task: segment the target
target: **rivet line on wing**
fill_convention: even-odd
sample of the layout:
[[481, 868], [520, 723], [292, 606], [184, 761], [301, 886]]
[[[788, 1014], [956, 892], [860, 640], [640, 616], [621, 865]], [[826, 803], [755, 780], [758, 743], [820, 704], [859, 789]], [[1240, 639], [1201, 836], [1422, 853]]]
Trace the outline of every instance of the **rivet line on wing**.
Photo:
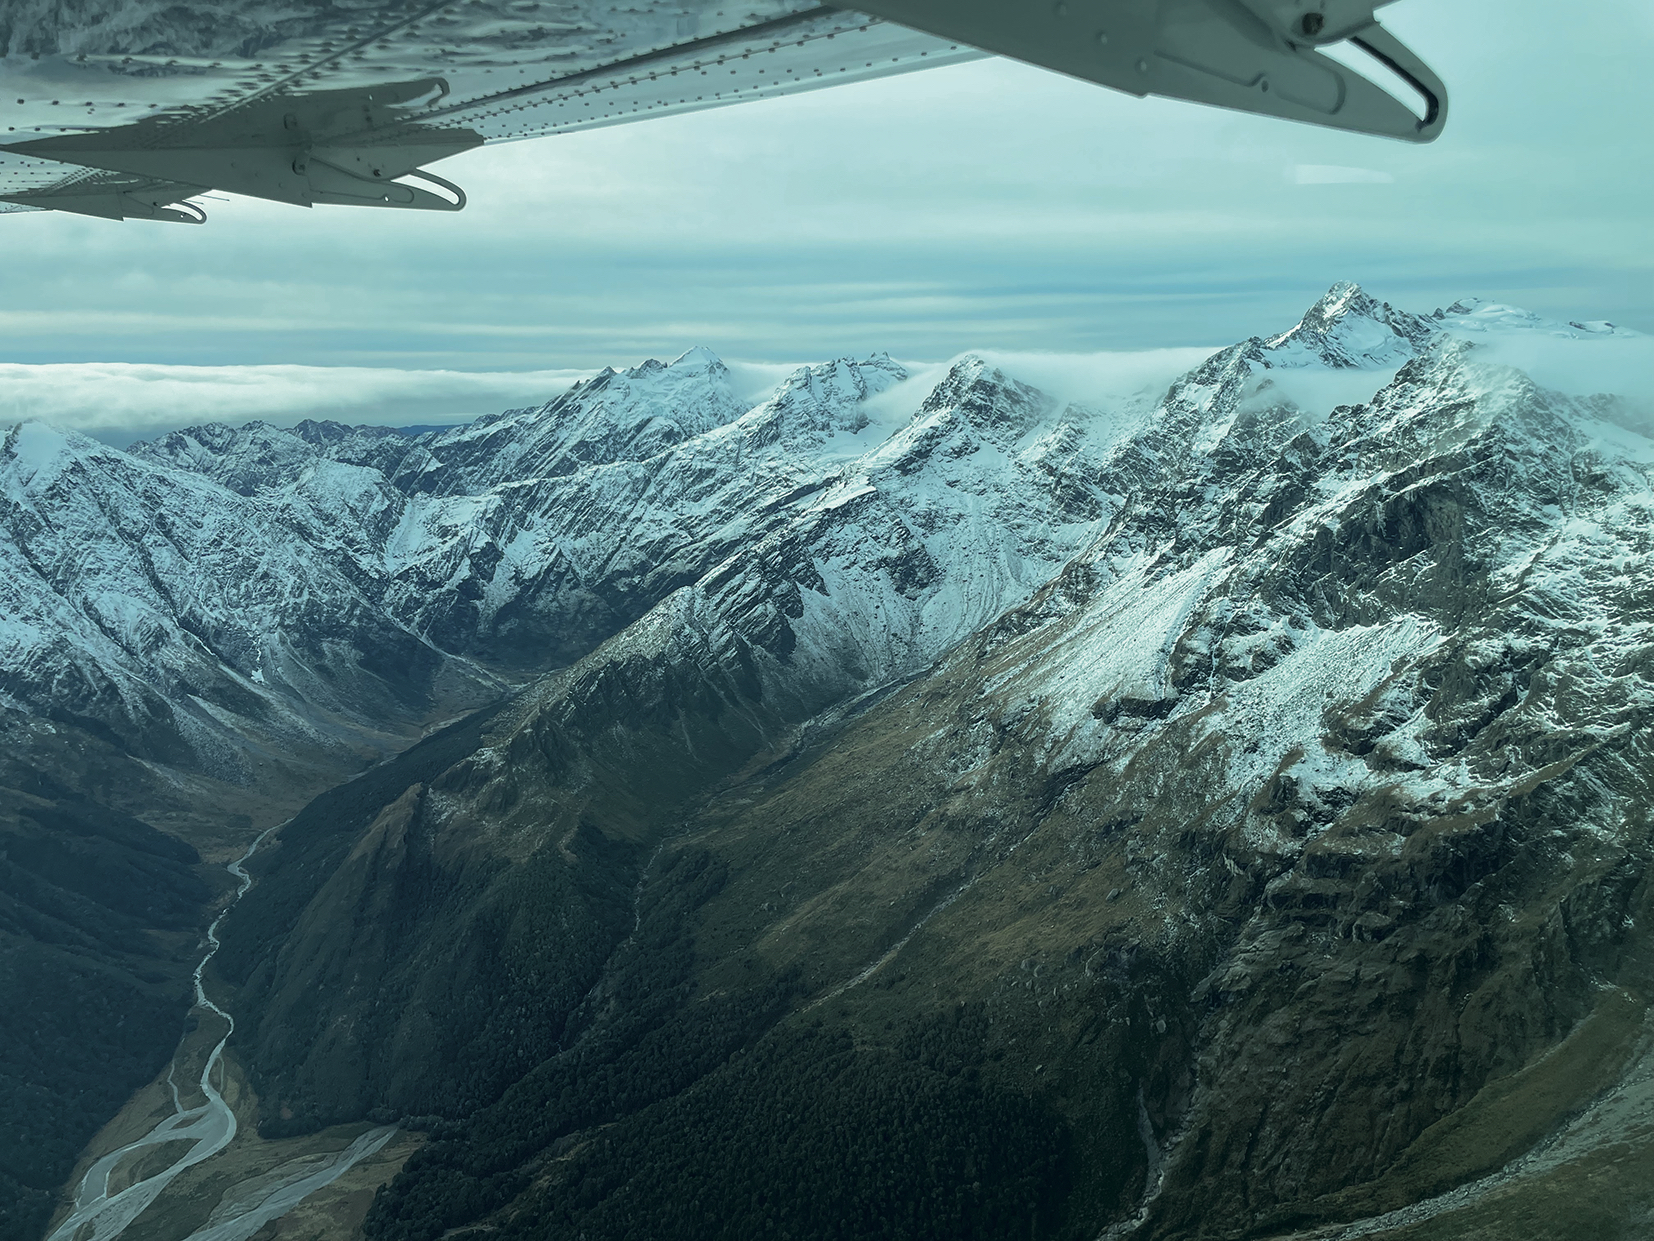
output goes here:
[[[698, 50], [740, 41], [760, 32], [766, 33], [811, 23], [829, 14], [840, 14], [841, 10], [822, 5], [789, 16], [650, 51], [622, 61], [503, 91], [421, 114], [420, 120], [430, 120], [529, 95], [538, 95], [552, 89], [569, 86], [591, 78], [608, 77], [623, 74], [636, 66], [679, 57]], [[866, 21], [859, 19], [851, 24], [866, 25]]]
[[256, 90], [235, 102], [207, 113], [201, 120], [211, 121], [232, 113], [262, 98], [281, 93], [283, 88], [305, 77], [333, 65], [343, 58], [456, 4], [460, 0], [439, 0], [395, 23], [381, 27], [357, 40], [305, 65]]

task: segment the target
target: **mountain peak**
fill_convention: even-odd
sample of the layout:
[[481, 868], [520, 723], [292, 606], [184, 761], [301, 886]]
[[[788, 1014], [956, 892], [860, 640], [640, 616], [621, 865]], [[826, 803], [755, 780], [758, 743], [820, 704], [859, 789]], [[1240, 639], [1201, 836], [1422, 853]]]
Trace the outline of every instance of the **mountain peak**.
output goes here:
[[18, 486], [25, 489], [44, 484], [54, 477], [64, 457], [74, 455], [75, 451], [99, 447], [96, 443], [74, 432], [61, 430], [39, 421], [24, 421], [11, 424], [0, 438], [0, 472], [15, 479]]
[[1339, 369], [1382, 369], [1397, 366], [1417, 355], [1439, 331], [1439, 325], [1428, 319], [1402, 311], [1372, 297], [1354, 282], [1336, 282], [1305, 314], [1296, 326], [1264, 342], [1268, 366], [1292, 368], [1319, 364]]
[[695, 369], [699, 368], [724, 370], [725, 365], [718, 355], [705, 346], [694, 346], [686, 351], [668, 365], [673, 368]]
[[1351, 281], [1336, 281], [1308, 312], [1306, 318], [1320, 313], [1327, 318], [1338, 317], [1352, 309], [1360, 313], [1371, 314], [1380, 304], [1362, 289], [1359, 283]]
[[802, 438], [819, 440], [840, 431], [857, 432], [870, 424], [862, 403], [907, 377], [907, 371], [883, 352], [862, 361], [846, 358], [800, 368], [787, 377], [769, 400], [754, 413], [766, 421], [768, 437], [791, 441]]
[[916, 420], [941, 414], [961, 417], [979, 431], [1005, 443], [1015, 441], [1053, 410], [1055, 403], [1047, 394], [1007, 374], [999, 367], [980, 355], [971, 353], [957, 359], [946, 375], [921, 404]]

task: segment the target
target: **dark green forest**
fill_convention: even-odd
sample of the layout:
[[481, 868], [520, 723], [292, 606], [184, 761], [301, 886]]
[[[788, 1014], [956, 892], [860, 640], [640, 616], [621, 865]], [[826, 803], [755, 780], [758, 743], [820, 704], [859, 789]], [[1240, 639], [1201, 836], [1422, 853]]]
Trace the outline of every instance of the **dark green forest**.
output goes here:
[[742, 1238], [760, 1235], [824, 1241], [857, 1238], [960, 1238], [1047, 1235], [1052, 1219], [1036, 1214], [1063, 1199], [1069, 1141], [1061, 1119], [1031, 1099], [986, 1084], [981, 1071], [990, 1056], [986, 1016], [975, 1007], [892, 1031], [887, 1046], [864, 1047], [818, 1020], [777, 1022], [802, 988], [788, 975], [738, 994], [696, 995], [689, 913], [718, 892], [727, 877], [718, 859], [691, 850], [668, 860], [648, 885], [637, 932], [618, 950], [602, 985], [570, 1020], [566, 1049], [541, 1063], [494, 1104], [466, 1119], [433, 1123], [432, 1140], [378, 1196], [365, 1227], [373, 1241], [427, 1241], [514, 1203], [508, 1235], [530, 1238]]
[[929, 1059], [913, 1054], [937, 1033], [929, 1029], [903, 1040], [899, 1050], [857, 1049], [847, 1033], [808, 1027], [778, 1031], [749, 1053], [737, 1055], [693, 1088], [587, 1141], [546, 1189], [537, 1192], [507, 1235], [546, 1240], [583, 1234], [591, 1241], [636, 1241], [667, 1236], [725, 1241], [764, 1236], [804, 1241], [915, 1241], [1048, 1235], [1053, 1206], [1062, 1199], [1069, 1136], [1057, 1117], [1023, 1096], [984, 1087], [973, 1062], [981, 1047], [966, 1034], [956, 1042], [965, 1055]]
[[131, 817], [86, 800], [37, 771], [6, 763], [0, 771], [0, 881], [0, 1075], [0, 1241], [37, 1241], [81, 1149], [131, 1094], [161, 1071], [179, 1038], [188, 1006], [195, 942], [213, 892], [198, 874], [195, 849]]

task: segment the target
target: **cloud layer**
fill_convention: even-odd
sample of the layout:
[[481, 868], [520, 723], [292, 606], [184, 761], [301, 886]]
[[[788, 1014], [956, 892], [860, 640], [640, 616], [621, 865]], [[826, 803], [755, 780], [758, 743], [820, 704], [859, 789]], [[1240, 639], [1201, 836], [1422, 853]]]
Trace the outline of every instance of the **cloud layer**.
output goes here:
[[[543, 404], [592, 373], [588, 371], [478, 372], [286, 365], [197, 367], [155, 364], [69, 363], [40, 365], [0, 364], [0, 424], [33, 418], [93, 436], [118, 446], [192, 424], [261, 420], [285, 427], [307, 418], [390, 426], [458, 424], [500, 410]], [[1611, 392], [1628, 400], [1627, 415], [1654, 426], [1654, 336], [1593, 336], [1571, 339], [1542, 330], [1470, 336], [1486, 361], [1522, 369], [1543, 386], [1580, 396]], [[1209, 357], [1217, 346], [1081, 353], [991, 350], [971, 352], [1058, 400], [1109, 411], [1158, 398], [1173, 381]], [[1388, 371], [1271, 371], [1271, 388], [1310, 414], [1322, 417], [1337, 405], [1364, 402], [1394, 375]], [[945, 361], [905, 361], [910, 378], [868, 401], [873, 420], [894, 427], [910, 417], [961, 354]], [[762, 402], [797, 364], [727, 361], [736, 393], [751, 406]]]
[[465, 422], [479, 415], [544, 402], [588, 373], [571, 371], [488, 373], [284, 365], [197, 367], [149, 364], [91, 363], [34, 365], [0, 364], [0, 423], [34, 418], [120, 444], [170, 429], [207, 422], [267, 421], [286, 426], [307, 418], [392, 426]]

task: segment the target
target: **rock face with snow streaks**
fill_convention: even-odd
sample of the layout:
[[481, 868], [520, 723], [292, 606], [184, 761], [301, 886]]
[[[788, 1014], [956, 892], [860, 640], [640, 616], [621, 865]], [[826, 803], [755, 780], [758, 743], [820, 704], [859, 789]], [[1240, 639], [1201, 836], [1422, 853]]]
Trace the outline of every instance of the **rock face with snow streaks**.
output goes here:
[[[509, 682], [512, 694], [312, 803], [254, 860], [258, 881], [225, 924], [216, 966], [236, 989], [238, 1053], [255, 1079], [268, 1134], [363, 1118], [422, 1117], [436, 1138], [377, 1199], [368, 1235], [422, 1241], [471, 1224], [528, 1237], [839, 1235], [1221, 1238], [1298, 1236], [1364, 1219], [1370, 1236], [1482, 1238], [1573, 1226], [1632, 1231], [1649, 1210], [1650, 1134], [1591, 1101], [1610, 1087], [1640, 1099], [1652, 988], [1648, 709], [1654, 701], [1654, 439], [1629, 400], [1554, 392], [1500, 361], [1519, 338], [1630, 348], [1635, 334], [1468, 301], [1416, 316], [1338, 284], [1291, 329], [1223, 349], [1163, 390], [1086, 408], [967, 356], [922, 391], [885, 355], [800, 369], [750, 409], [709, 353], [600, 374], [542, 406], [418, 436], [323, 424], [193, 428], [118, 455], [83, 443], [53, 457], [23, 427], [5, 453], [8, 546], [50, 549], [53, 529], [108, 549], [82, 567], [31, 550], [34, 617], [14, 643], [78, 624], [86, 647], [81, 724], [184, 714], [218, 739], [359, 727], [391, 701], [405, 722]], [[177, 547], [152, 601], [154, 641], [95, 589]], [[6, 708], [41, 733], [53, 686], [18, 679]], [[98, 523], [74, 505], [93, 493], [148, 515]], [[302, 591], [233, 589], [268, 564]], [[78, 461], [75, 485], [53, 488], [46, 460]], [[238, 645], [226, 620], [245, 614], [260, 643]], [[180, 765], [210, 752], [181, 729]], [[190, 513], [187, 533], [153, 513]]]
[[[854, 661], [875, 684], [926, 661], [1041, 583], [1076, 549], [1108, 505], [1086, 482], [1095, 413], [1058, 407], [973, 358], [959, 364], [905, 427], [871, 427], [863, 404], [906, 376], [886, 357], [802, 369], [755, 409], [741, 410], [722, 362], [698, 349], [671, 363], [597, 375], [544, 406], [486, 419], [456, 431], [400, 440], [307, 423], [290, 433], [263, 426], [195, 428], [133, 449], [141, 459], [199, 473], [260, 502], [313, 547], [326, 550], [391, 620], [443, 650], [520, 673], [570, 663], [671, 595], [709, 577], [747, 583], [767, 600], [776, 642], [791, 643], [814, 623], [824, 643], [850, 608], [868, 649]], [[816, 623], [806, 611], [831, 609], [836, 620]]]
[[14, 712], [58, 721], [119, 745], [140, 759], [207, 773], [233, 785], [253, 782], [246, 752], [250, 744], [295, 754], [349, 745], [352, 730], [372, 734], [425, 713], [447, 677], [460, 694], [486, 683], [386, 615], [342, 547], [315, 544], [262, 499], [34, 423], [10, 427], [0, 445], [5, 570], [0, 692]]
[[[900, 435], [872, 425], [863, 405], [905, 377], [887, 357], [802, 369], [755, 409], [742, 407], [721, 361], [698, 349], [673, 362], [601, 374], [542, 406], [426, 436], [308, 422], [294, 427], [204, 425], [120, 452], [33, 423], [10, 428], [0, 448], [0, 554], [5, 560], [0, 699], [8, 751], [0, 784], [25, 809], [39, 787], [77, 790], [181, 832], [214, 853], [415, 735], [425, 722], [500, 696], [514, 682], [575, 662], [640, 623], [671, 656], [650, 647], [567, 699], [576, 730], [595, 728], [607, 693], [622, 694], [662, 720], [711, 711], [721, 695], [741, 718], [736, 757], [808, 717], [912, 674], [1009, 604], [1028, 596], [1083, 542], [1107, 508], [1077, 470], [1052, 469], [1053, 444], [1070, 466], [1082, 456], [1089, 413], [1061, 410], [979, 363], [966, 364]], [[314, 1056], [344, 1113], [386, 1103], [351, 1084], [340, 1047], [327, 1043]], [[487, 1075], [474, 1091], [439, 1095], [426, 1110], [493, 1098], [508, 1078]], [[414, 1039], [411, 1063], [419, 1073], [430, 1044]], [[998, 414], [1015, 405], [1025, 423], [1002, 425]], [[120, 968], [156, 974], [148, 956]], [[695, 761], [715, 769], [715, 744]], [[101, 812], [76, 805], [68, 822]], [[284, 1038], [306, 1037], [296, 1018]]]
[[[451, 1119], [373, 1208], [370, 1236], [423, 1239], [472, 1222], [542, 1236], [820, 1234], [821, 1220], [937, 1202], [912, 1235], [1123, 1236], [1197, 1238], [1281, 1237], [1377, 1216], [1372, 1236], [1496, 1237], [1512, 1218], [1626, 1229], [1648, 1211], [1649, 1135], [1630, 1122], [1568, 1138], [1576, 1157], [1505, 1168], [1615, 1083], [1635, 1092], [1651, 1000], [1649, 555], [1654, 554], [1654, 446], [1625, 401], [1549, 392], [1473, 343], [1520, 313], [1468, 305], [1412, 317], [1339, 285], [1293, 330], [1224, 349], [1145, 405], [1096, 413], [1061, 404], [974, 358], [960, 361], [902, 425], [866, 445], [857, 419], [813, 412], [823, 389], [869, 390], [882, 361], [806, 371], [764, 406], [703, 433], [658, 479], [684, 522], [724, 509], [700, 470], [755, 461], [747, 538], [491, 721], [466, 759], [398, 781], [353, 818], [286, 834], [229, 929], [224, 962], [242, 986], [248, 1057], [281, 1126], [431, 1110]], [[832, 468], [763, 487], [791, 434], [809, 437]], [[338, 936], [344, 912], [373, 906], [405, 930], [400, 943]], [[1341, 374], [1370, 384], [1359, 401], [1307, 403]], [[1604, 1141], [1635, 1152], [1598, 1175]], [[926, 1144], [962, 1134], [970, 1160]]]
[[[1090, 941], [1101, 960], [1123, 952], [1151, 976], [1152, 1055], [1181, 1062], [1144, 1095], [1167, 1159], [1147, 1207], [1143, 1236], [1265, 1236], [1398, 1208], [1497, 1167], [1588, 1100], [1614, 1072], [1601, 1065], [1549, 1100], [1540, 1064], [1565, 1062], [1592, 1033], [1616, 1026], [1615, 1065], [1635, 1046], [1620, 1005], [1646, 1014], [1648, 866], [1648, 717], [1654, 650], [1641, 617], [1654, 599], [1640, 566], [1654, 547], [1649, 441], [1624, 433], [1610, 404], [1545, 393], [1516, 371], [1483, 365], [1465, 343], [1438, 340], [1368, 402], [1297, 433], [1288, 419], [1229, 426], [1198, 473], [1161, 505], [1135, 509], [1034, 603], [1037, 629], [1015, 614], [977, 647], [991, 674], [975, 684], [1005, 728], [994, 747], [1012, 765], [1037, 751], [1064, 781], [1065, 810], [1035, 828], [1023, 848], [1058, 888], [1118, 887], [1131, 921]], [[1092, 969], [1051, 959], [1051, 995], [1095, 989]]]

